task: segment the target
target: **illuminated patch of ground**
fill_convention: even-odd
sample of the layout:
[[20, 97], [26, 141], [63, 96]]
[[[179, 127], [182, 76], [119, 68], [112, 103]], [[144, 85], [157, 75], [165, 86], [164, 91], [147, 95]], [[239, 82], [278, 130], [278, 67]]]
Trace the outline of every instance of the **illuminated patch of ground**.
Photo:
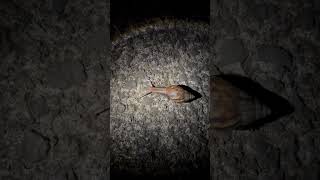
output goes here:
[[[207, 143], [208, 139], [207, 134], [208, 121], [209, 71], [208, 67], [209, 57], [209, 37], [208, 32], [209, 26], [205, 24], [182, 21], [171, 21], [165, 20], [146, 24], [142, 27], [135, 28], [113, 41], [112, 47], [111, 70], [111, 123], [112, 151], [111, 166], [116, 169], [123, 170], [130, 169], [134, 171], [146, 173], [151, 172], [167, 173], [171, 171], [178, 173], [184, 173], [191, 169], [208, 168], [209, 158]], [[190, 103], [178, 104], [161, 95], [153, 94], [140, 98], [144, 94], [147, 87], [151, 86], [150, 80], [156, 86], [163, 87], [175, 84], [185, 85], [200, 93], [202, 97]]]

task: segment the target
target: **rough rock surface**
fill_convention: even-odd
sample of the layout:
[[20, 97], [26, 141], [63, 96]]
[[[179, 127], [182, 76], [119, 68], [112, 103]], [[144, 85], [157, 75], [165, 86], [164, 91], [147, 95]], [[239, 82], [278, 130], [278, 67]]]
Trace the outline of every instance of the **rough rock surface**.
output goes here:
[[[225, 0], [221, 1], [211, 0], [211, 31], [210, 29], [213, 57], [210, 65], [214, 67], [210, 74], [230, 73], [243, 75], [254, 80], [267, 89], [287, 99], [294, 107], [294, 112], [255, 130], [244, 130], [224, 131], [210, 130], [211, 179], [217, 180], [236, 179], [311, 179], [315, 180], [320, 178], [319, 169], [319, 148], [318, 144], [320, 128], [319, 117], [320, 113], [319, 104], [319, 75], [319, 5], [318, 1], [312, 1], [240, 0], [233, 1]], [[219, 52], [232, 52], [232, 48], [239, 47], [232, 43], [219, 44], [221, 39], [230, 39], [241, 43], [248, 52], [248, 56], [244, 59], [239, 50], [234, 53], [222, 63]], [[238, 63], [230, 59], [238, 59]]]
[[[112, 84], [125, 89], [120, 89], [121, 98], [117, 99], [113, 111], [125, 112], [131, 107], [147, 109], [132, 114], [135, 124], [131, 126], [121, 113], [118, 118], [124, 123], [127, 133], [118, 138], [126, 141], [114, 141], [125, 146], [128, 142], [126, 138], [133, 139], [132, 145], [139, 144], [142, 137], [128, 136], [135, 131], [151, 133], [151, 137], [142, 141], [146, 147], [152, 143], [159, 145], [164, 142], [162, 148], [153, 150], [161, 158], [161, 152], [170, 152], [169, 156], [183, 159], [182, 155], [191, 155], [185, 158], [194, 160], [202, 154], [197, 152], [195, 156], [189, 154], [197, 151], [194, 147], [203, 148], [204, 142], [193, 138], [205, 132], [198, 132], [205, 127], [194, 119], [202, 115], [204, 121], [208, 95], [206, 82], [200, 78], [209, 79], [208, 72], [198, 72], [202, 69], [210, 68], [210, 75], [225, 73], [241, 74], [257, 81], [263, 86], [287, 99], [296, 108], [293, 113], [254, 131], [249, 130], [220, 132], [212, 130], [209, 134], [211, 179], [217, 180], [236, 179], [319, 179], [319, 152], [320, 80], [319, 76], [320, 0], [211, 0], [211, 29], [206, 38], [199, 33], [201, 41], [189, 41], [172, 36], [193, 37], [193, 33], [184, 32], [167, 36], [165, 30], [160, 33], [154, 32], [158, 46], [143, 44], [142, 37], [152, 37], [145, 34], [121, 51], [126, 52], [112, 59], [131, 59], [130, 63], [114, 68], [118, 73], [116, 77], [125, 84]], [[109, 29], [105, 26], [109, 24], [108, 7], [110, 1], [94, 0], [0, 0], [0, 154], [0, 179], [63, 179], [67, 180], [88, 179], [108, 179], [109, 141], [109, 77], [108, 62], [110, 58], [107, 51], [111, 46], [107, 44]], [[182, 105], [180, 110], [164, 97], [151, 95], [137, 101], [132, 98], [136, 93], [149, 85], [149, 78], [157, 85], [162, 86], [183, 81], [203, 94], [203, 98], [186, 105]], [[239, 48], [236, 54], [230, 54], [231, 58], [220, 64], [218, 51], [229, 52], [229, 45]], [[176, 135], [181, 132], [190, 143], [185, 148], [183, 143], [173, 146], [173, 142], [183, 142], [178, 139], [171, 139], [166, 134]], [[181, 66], [164, 66], [166, 74], [157, 68], [158, 57], [164, 62], [179, 62]], [[144, 116], [146, 122], [154, 121], [159, 126], [152, 131], [147, 125], [139, 123]], [[137, 65], [137, 57], [145, 66], [126, 72], [120, 69]], [[165, 115], [178, 121], [162, 121], [162, 110], [167, 106]], [[192, 61], [205, 58], [209, 61], [209, 49], [212, 53], [210, 66], [203, 61]], [[141, 73], [137, 80], [124, 75], [130, 73]], [[217, 42], [222, 42], [227, 39], [238, 44], [227, 43], [223, 46], [216, 46]], [[198, 112], [185, 118], [179, 115], [189, 111]], [[151, 148], [133, 151], [149, 154]], [[120, 101], [130, 95], [129, 101], [124, 103]], [[142, 55], [137, 47], [144, 48], [141, 52], [150, 51]], [[147, 111], [156, 112], [152, 114], [140, 114]], [[183, 74], [181, 67], [190, 70]], [[186, 153], [179, 154], [181, 149], [187, 149]], [[177, 149], [172, 154], [167, 148]], [[176, 129], [177, 124], [182, 124], [181, 129]], [[143, 154], [133, 155], [143, 159]], [[173, 37], [169, 44], [167, 37]], [[168, 50], [172, 50], [173, 54], [167, 54]], [[191, 27], [198, 32], [204, 31]], [[188, 25], [180, 29], [189, 29]], [[122, 146], [118, 149], [124, 149], [128, 147]], [[210, 45], [202, 46], [209, 41]], [[146, 72], [138, 71], [146, 68]], [[192, 136], [186, 136], [192, 131]]]
[[[115, 40], [112, 45], [111, 84], [111, 119], [110, 123], [112, 142], [111, 173], [119, 171], [127, 172], [131, 171], [135, 175], [142, 174], [146, 175], [151, 174], [158, 177], [173, 176], [188, 178], [192, 175], [209, 176], [209, 167], [208, 134], [208, 92], [209, 70], [206, 65], [209, 60], [209, 40], [208, 31], [209, 25], [205, 23], [197, 23], [178, 20], [160, 20], [153, 22], [147, 23], [142, 27], [134, 29]], [[140, 98], [151, 85], [151, 81], [155, 86], [163, 87], [175, 84], [185, 85], [200, 93], [202, 97], [189, 103], [178, 104], [161, 95], [153, 94]]]
[[89, 179], [108, 179], [109, 147], [108, 137], [109, 133], [109, 78], [107, 68], [109, 41], [107, 37], [109, 32], [108, 25], [109, 21], [108, 12], [109, 1], [99, 0], [90, 1], [84, 0], [27, 0], [9, 0], [0, 2], [0, 110], [0, 179], [29, 179], [35, 180], [52, 179], [66, 180]]

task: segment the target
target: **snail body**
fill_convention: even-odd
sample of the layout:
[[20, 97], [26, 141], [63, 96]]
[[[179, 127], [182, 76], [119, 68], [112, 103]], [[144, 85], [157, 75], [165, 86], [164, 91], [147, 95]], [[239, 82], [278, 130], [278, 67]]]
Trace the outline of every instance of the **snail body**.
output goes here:
[[166, 96], [171, 100], [177, 103], [180, 103], [189, 102], [195, 98], [195, 97], [192, 93], [188, 91], [181, 85], [171, 85], [167, 87], [149, 87], [148, 91], [149, 92], [144, 95], [147, 95], [153, 93], [158, 94], [162, 94]]

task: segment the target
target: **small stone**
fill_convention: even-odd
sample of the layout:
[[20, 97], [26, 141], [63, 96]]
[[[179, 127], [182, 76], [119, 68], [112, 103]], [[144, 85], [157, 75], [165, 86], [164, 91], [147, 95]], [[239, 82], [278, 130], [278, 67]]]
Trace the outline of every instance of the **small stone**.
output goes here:
[[119, 104], [117, 107], [118, 112], [124, 112], [126, 110], [126, 106], [123, 104]]
[[230, 160], [226, 160], [228, 161], [224, 161], [224, 171], [231, 175], [238, 174], [239, 174], [239, 169], [237, 168], [237, 164], [234, 162], [230, 162]]
[[282, 66], [290, 67], [290, 66], [292, 62], [291, 54], [285, 50], [279, 47], [271, 47], [263, 46], [258, 48], [258, 60], [273, 64], [275, 65]]
[[228, 39], [218, 40], [216, 47], [218, 61], [219, 65], [223, 65], [222, 66], [236, 63], [241, 62], [246, 59], [246, 58], [248, 54], [247, 49], [244, 48], [243, 43], [239, 40]]

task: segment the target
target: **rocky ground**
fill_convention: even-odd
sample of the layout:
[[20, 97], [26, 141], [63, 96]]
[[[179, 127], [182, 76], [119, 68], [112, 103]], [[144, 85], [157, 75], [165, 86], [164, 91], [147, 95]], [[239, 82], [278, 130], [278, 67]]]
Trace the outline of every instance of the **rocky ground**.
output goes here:
[[287, 1], [263, 0], [249, 1], [245, 0], [233, 1], [221, 1], [211, 0], [211, 38], [213, 57], [211, 75], [223, 73], [230, 73], [242, 75], [251, 78], [267, 89], [287, 99], [294, 107], [294, 112], [262, 127], [253, 131], [249, 130], [225, 132], [210, 130], [210, 147], [211, 179], [295, 179], [319, 179], [319, 148], [318, 143], [320, 134], [319, 127], [320, 104], [319, 87], [319, 39], [320, 7], [318, 1]]
[[[136, 28], [111, 45], [109, 41], [109, 1], [91, 0], [1, 0], [0, 5], [0, 165], [0, 179], [109, 179], [109, 149], [112, 143], [111, 162], [116, 171], [130, 167], [135, 172], [154, 172], [160, 166], [161, 171], [157, 171], [158, 175], [170, 172], [185, 172], [189, 169], [199, 169], [210, 166], [211, 179], [319, 179], [319, 118], [320, 112], [319, 77], [320, 3], [316, 0], [254, 0], [211, 0], [210, 29], [203, 24], [189, 22], [153, 24], [149, 22], [145, 28]], [[294, 107], [294, 112], [255, 130], [205, 131], [208, 126], [209, 76], [222, 73], [229, 73], [241, 75], [254, 80], [264, 87], [288, 100]], [[144, 89], [150, 85], [149, 79], [157, 86], [164, 86], [177, 83], [186, 85], [201, 93], [203, 97], [190, 103], [177, 106], [162, 96], [150, 95], [141, 99], [137, 98]], [[109, 122], [109, 109], [113, 120]], [[111, 47], [112, 56], [108, 53]], [[109, 87], [111, 83], [111, 97]]]
[[27, 1], [14, 0], [0, 2], [0, 32], [1, 36], [0, 67], [0, 124], [0, 179], [58, 179], [62, 180], [91, 179], [108, 179], [109, 163], [109, 77], [108, 73], [109, 33], [108, 25], [109, 21], [108, 11], [109, 3], [105, 1], [67, 0], [33, 0]]
[[[111, 52], [112, 57], [111, 68], [111, 120], [110, 125], [112, 142], [111, 173], [117, 171], [124, 172], [133, 171], [135, 175], [144, 174], [152, 174], [160, 179], [160, 177], [178, 175], [180, 179], [209, 175], [209, 150], [207, 145], [208, 141], [208, 123], [209, 70], [207, 66], [209, 61], [209, 23], [198, 23], [179, 20], [155, 20], [146, 23], [142, 26], [133, 28], [113, 41]], [[164, 96], [153, 94], [140, 98], [152, 83], [157, 87], [164, 87], [175, 84], [185, 85], [200, 93], [202, 97], [190, 103], [177, 104]]]

